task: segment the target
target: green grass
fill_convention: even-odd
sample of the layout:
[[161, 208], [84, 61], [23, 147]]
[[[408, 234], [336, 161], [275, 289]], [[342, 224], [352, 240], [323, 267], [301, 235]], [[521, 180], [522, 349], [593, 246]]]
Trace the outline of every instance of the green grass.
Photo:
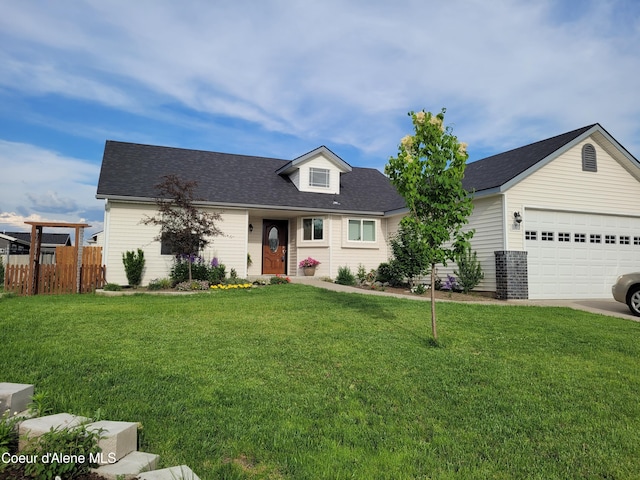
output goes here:
[[198, 295], [105, 297], [90, 295], [0, 298], [0, 381], [34, 383], [37, 391], [48, 391], [54, 410], [91, 416], [99, 408], [108, 420], [141, 421], [140, 449], [159, 454], [164, 467], [186, 463], [203, 479], [415, 479], [497, 479], [640, 478], [640, 323], [558, 308], [438, 303], [440, 344], [430, 342], [429, 303], [409, 300], [332, 292], [301, 285], [277, 285], [249, 291], [227, 291]]

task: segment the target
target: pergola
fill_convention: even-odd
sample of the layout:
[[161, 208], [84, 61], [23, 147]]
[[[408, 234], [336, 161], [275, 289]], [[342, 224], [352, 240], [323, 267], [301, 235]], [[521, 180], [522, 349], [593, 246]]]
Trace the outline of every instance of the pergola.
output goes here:
[[[42, 242], [42, 231], [44, 227], [51, 228], [71, 228], [75, 229], [75, 234], [74, 245], [77, 261], [77, 265], [81, 265], [81, 252], [79, 248], [80, 242], [83, 236], [84, 228], [92, 226], [85, 223], [46, 222], [40, 222], [26, 221], [25, 223], [32, 226], [31, 234], [30, 253], [29, 265], [30, 269], [26, 295], [35, 295], [38, 290], [38, 283], [40, 263], [40, 257]], [[76, 267], [77, 286], [76, 291], [78, 291], [80, 280], [80, 269]]]

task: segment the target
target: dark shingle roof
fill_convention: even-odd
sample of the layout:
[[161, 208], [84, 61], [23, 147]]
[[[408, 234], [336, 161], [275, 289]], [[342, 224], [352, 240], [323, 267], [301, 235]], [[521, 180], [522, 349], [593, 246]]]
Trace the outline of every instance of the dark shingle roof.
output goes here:
[[210, 203], [248, 206], [320, 210], [329, 211], [352, 211], [366, 213], [385, 212], [402, 208], [405, 202], [383, 174], [375, 169], [354, 167], [352, 171], [341, 175], [340, 195], [305, 192], [300, 192], [286, 176], [276, 174], [277, 170], [288, 164], [288, 160], [194, 150], [110, 141], [106, 141], [97, 192], [97, 198], [136, 198], [153, 199], [157, 197], [156, 186], [165, 175], [175, 174], [184, 180], [194, 180], [198, 183], [196, 197]]
[[[71, 245], [71, 239], [70, 234], [64, 233], [50, 233], [42, 232], [42, 245]], [[31, 238], [31, 232], [3, 232], [5, 236], [13, 237], [21, 243], [29, 245]]]
[[468, 164], [465, 170], [465, 177], [463, 181], [464, 188], [469, 191], [482, 191], [500, 187], [580, 136], [598, 124], [593, 124], [579, 129], [521, 147]]

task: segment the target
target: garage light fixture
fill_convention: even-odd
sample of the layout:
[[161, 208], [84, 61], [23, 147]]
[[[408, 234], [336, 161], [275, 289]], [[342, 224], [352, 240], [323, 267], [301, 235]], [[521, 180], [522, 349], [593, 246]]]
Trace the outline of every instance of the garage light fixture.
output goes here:
[[522, 221], [523, 220], [521, 215], [520, 212], [514, 212], [514, 219], [517, 224], [520, 224]]

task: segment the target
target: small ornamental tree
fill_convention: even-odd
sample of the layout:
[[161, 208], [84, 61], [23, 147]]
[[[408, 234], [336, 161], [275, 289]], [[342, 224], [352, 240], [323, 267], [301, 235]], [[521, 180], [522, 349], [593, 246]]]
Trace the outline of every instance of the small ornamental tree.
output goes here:
[[[216, 226], [216, 222], [221, 221], [221, 216], [217, 213], [205, 212], [197, 208], [195, 193], [197, 182], [193, 181], [183, 181], [176, 175], [167, 175], [162, 182], [157, 185], [158, 195], [156, 202], [159, 211], [157, 216], [143, 218], [142, 223], [160, 226], [160, 234], [155, 238], [168, 246], [171, 254], [187, 256], [189, 258], [195, 258], [204, 247], [210, 243], [212, 237], [222, 235], [222, 231]], [[191, 262], [189, 262], [189, 282], [192, 282]]]
[[424, 254], [431, 267], [431, 316], [433, 338], [437, 340], [435, 297], [434, 291], [436, 264], [447, 264], [469, 248], [469, 241], [474, 231], [463, 232], [462, 229], [472, 212], [473, 207], [471, 195], [463, 189], [462, 182], [468, 156], [466, 149], [467, 145], [458, 141], [451, 128], [443, 126], [446, 109], [436, 115], [425, 111], [409, 113], [414, 127], [414, 135], [408, 135], [401, 139], [397, 157], [391, 157], [385, 168], [385, 172], [404, 199], [409, 210], [408, 215], [401, 220], [401, 227], [413, 235], [412, 246]]

